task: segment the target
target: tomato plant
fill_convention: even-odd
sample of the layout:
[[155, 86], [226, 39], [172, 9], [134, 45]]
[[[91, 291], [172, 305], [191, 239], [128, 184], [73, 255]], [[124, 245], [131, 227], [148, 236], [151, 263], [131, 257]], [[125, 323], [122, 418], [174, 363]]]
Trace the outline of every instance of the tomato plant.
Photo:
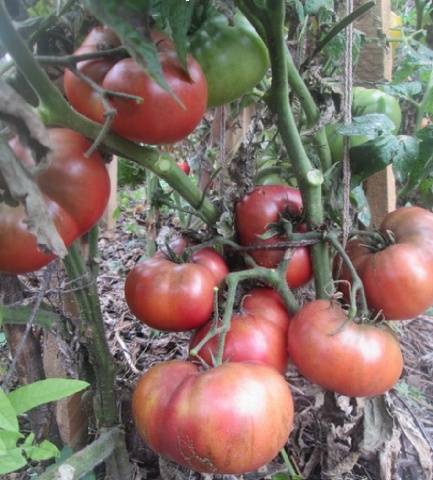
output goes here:
[[[191, 133], [201, 120], [206, 110], [207, 98], [207, 83], [199, 64], [189, 55], [187, 64], [188, 72], [183, 70], [174, 51], [170, 48], [171, 42], [159, 42], [159, 58], [165, 79], [171, 89], [171, 93], [164, 90], [130, 57], [119, 60], [108, 59], [86, 60], [77, 65], [79, 70], [106, 89], [113, 91], [131, 94], [142, 98], [143, 102], [139, 104], [132, 100], [111, 97], [110, 102], [117, 112], [112, 124], [112, 129], [121, 136], [136, 141], [152, 144], [163, 144], [177, 142]], [[100, 123], [104, 122], [104, 109], [100, 98], [91, 87], [73, 74], [70, 70], [66, 70], [64, 81], [65, 92], [70, 102], [79, 112]], [[75, 54], [91, 53], [105, 47], [119, 46], [119, 40], [109, 28], [97, 27], [91, 31]]]
[[[299, 220], [302, 214], [302, 200], [300, 192], [296, 188], [279, 185], [268, 185], [254, 188], [250, 193], [240, 200], [236, 206], [235, 215], [235, 221], [241, 245], [270, 245], [284, 241], [284, 234], [276, 234], [268, 238], [260, 238], [270, 228], [278, 223], [283, 217], [288, 215], [290, 220]], [[288, 285], [293, 288], [299, 287], [310, 280], [312, 273], [311, 261], [308, 247], [298, 247], [293, 250], [292, 256], [288, 264], [286, 276]], [[258, 264], [266, 267], [273, 268], [277, 266], [283, 258], [285, 249], [274, 249], [262, 250], [258, 249], [251, 252], [251, 255]], [[304, 229], [300, 225], [298, 229]]]
[[228, 103], [247, 93], [262, 80], [269, 65], [268, 55], [266, 46], [251, 25], [247, 26], [245, 18], [235, 17], [235, 25], [229, 26], [225, 17], [217, 17], [208, 21], [191, 39], [191, 52], [200, 64], [206, 77], [208, 85], [208, 106], [213, 107]]
[[[380, 230], [384, 237], [390, 239], [387, 245], [385, 239], [382, 245], [369, 245], [365, 238], [350, 241], [347, 250], [363, 282], [366, 295], [369, 306], [377, 311], [381, 311], [386, 319], [393, 320], [400, 320], [414, 317], [422, 313], [433, 304], [433, 212], [417, 207], [404, 207], [388, 214], [381, 225]], [[342, 278], [349, 279], [349, 273], [344, 269]]]
[[[228, 272], [227, 266], [222, 258], [212, 248], [206, 248], [194, 253], [191, 257], [190, 263], [177, 263], [170, 261], [164, 253], [158, 252], [154, 257], [139, 263], [128, 274], [125, 285], [125, 294], [127, 303], [130, 309], [139, 320], [153, 328], [170, 331], [180, 331], [193, 329], [201, 326], [208, 321], [212, 312], [214, 293], [214, 289], [222, 280]], [[170, 247], [175, 253], [181, 253], [185, 247], [185, 240], [181, 239]]]
[[347, 318], [345, 311], [336, 302], [325, 300], [317, 300], [307, 304], [297, 312], [290, 322], [288, 340], [288, 350], [291, 359], [303, 376], [326, 389], [348, 396], [361, 397], [379, 395], [392, 388], [402, 373], [403, 361], [399, 343], [389, 329], [366, 324], [357, 324]]
[[226, 363], [216, 368], [201, 372], [196, 365], [183, 361], [172, 361], [156, 365], [146, 372], [135, 388], [132, 403], [133, 416], [140, 435], [155, 452], [191, 469], [201, 472], [227, 474], [240, 474], [255, 470], [270, 461], [284, 445], [292, 429], [293, 421], [293, 403], [289, 388], [283, 377], [272, 369], [262, 365], [246, 363]]
[[[287, 344], [287, 335], [289, 319], [286, 309], [281, 299], [274, 290], [267, 288], [259, 288], [251, 291], [244, 297], [241, 312], [232, 317], [230, 329], [226, 335], [223, 357], [223, 361], [244, 362], [242, 361], [256, 362], [273, 367], [281, 373], [286, 371], [288, 361]], [[214, 336], [197, 354], [207, 363], [212, 366], [212, 359], [217, 357], [218, 338]], [[205, 336], [212, 326], [209, 323], [196, 332], [190, 343], [190, 349], [194, 348]]]
[[[100, 155], [96, 151], [88, 159], [85, 155], [91, 144], [79, 134], [70, 129], [49, 129], [49, 137], [52, 147], [52, 156], [50, 165], [36, 176], [36, 181], [45, 197], [48, 210], [64, 242], [68, 246], [77, 238], [89, 230], [101, 217], [108, 201], [110, 190], [110, 182], [105, 165]], [[45, 252], [38, 246], [36, 238], [28, 231], [26, 224], [26, 215], [23, 206], [13, 207], [0, 203], [0, 271], [14, 274], [30, 272], [40, 269], [54, 259], [53, 255]], [[19, 143], [16, 138], [9, 142], [17, 157], [28, 166], [32, 166], [33, 162], [30, 150]]]

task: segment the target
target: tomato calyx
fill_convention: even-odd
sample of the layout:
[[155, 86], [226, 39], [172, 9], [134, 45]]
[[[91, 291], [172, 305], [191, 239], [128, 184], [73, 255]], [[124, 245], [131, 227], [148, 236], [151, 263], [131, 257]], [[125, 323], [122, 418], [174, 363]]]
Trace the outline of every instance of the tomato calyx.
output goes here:
[[361, 245], [365, 247], [370, 251], [374, 253], [384, 250], [390, 246], [395, 244], [396, 242], [395, 234], [390, 230], [383, 231], [375, 230], [373, 231], [362, 231], [356, 232], [354, 236], [360, 236], [365, 237]]

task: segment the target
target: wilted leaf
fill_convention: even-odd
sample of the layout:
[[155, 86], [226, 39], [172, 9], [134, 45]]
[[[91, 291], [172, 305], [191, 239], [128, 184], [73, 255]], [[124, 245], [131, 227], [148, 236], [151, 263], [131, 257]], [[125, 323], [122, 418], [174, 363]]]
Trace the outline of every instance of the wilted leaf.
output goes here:
[[379, 396], [366, 400], [364, 408], [364, 417], [363, 421], [364, 427], [363, 441], [361, 443], [361, 448], [363, 452], [367, 454], [371, 453], [375, 453], [381, 448], [383, 444], [391, 440], [394, 426], [394, 420], [388, 409], [388, 407], [384, 396]]
[[0, 163], [0, 175], [7, 186], [9, 196], [15, 200], [23, 203], [27, 214], [27, 220], [28, 230], [36, 236], [38, 244], [46, 247], [58, 256], [63, 257], [67, 254], [67, 250], [63, 241], [59, 234], [49, 213], [43, 196], [40, 190], [29, 171], [14, 155], [12, 150], [2, 137], [0, 137], [0, 157], [2, 160]]

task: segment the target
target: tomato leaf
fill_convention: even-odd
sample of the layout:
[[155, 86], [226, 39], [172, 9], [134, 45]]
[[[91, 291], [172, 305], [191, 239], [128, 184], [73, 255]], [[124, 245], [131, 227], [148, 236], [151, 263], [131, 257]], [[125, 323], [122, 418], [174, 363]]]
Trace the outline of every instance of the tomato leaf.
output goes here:
[[37, 381], [27, 385], [18, 388], [7, 396], [12, 406], [15, 410], [17, 414], [22, 414], [30, 410], [43, 404], [61, 399], [87, 388], [89, 384], [83, 381], [71, 379], [53, 378]]
[[394, 161], [401, 165], [411, 161], [416, 153], [416, 146], [411, 137], [404, 136], [382, 135], [361, 145], [351, 148], [350, 153], [350, 158], [352, 173], [352, 188], [354, 188], [367, 178], [372, 175], [382, 170]]
[[151, 78], [166, 91], [170, 91], [170, 88], [165, 80], [156, 47], [150, 37], [150, 31], [148, 14], [151, 6], [151, 0], [131, 0], [119, 2], [116, 0], [84, 0], [83, 3], [100, 21], [109, 26], [115, 31], [128, 51], [137, 63], [142, 66]]
[[195, 0], [191, 0], [187, 2], [176, 0], [164, 0], [168, 5], [168, 21], [172, 32], [172, 36], [176, 46], [177, 55], [180, 62], [184, 69], [187, 70], [187, 62], [188, 44], [187, 33], [191, 24], [192, 15], [195, 5]]
[[17, 414], [12, 403], [6, 394], [0, 386], [0, 429], [2, 429], [15, 432], [19, 432], [19, 427], [18, 423]]
[[394, 123], [385, 114], [368, 114], [352, 118], [352, 123], [348, 125], [343, 125], [337, 126], [337, 132], [345, 136], [362, 136], [364, 135], [372, 137], [389, 134], [393, 132], [395, 128]]

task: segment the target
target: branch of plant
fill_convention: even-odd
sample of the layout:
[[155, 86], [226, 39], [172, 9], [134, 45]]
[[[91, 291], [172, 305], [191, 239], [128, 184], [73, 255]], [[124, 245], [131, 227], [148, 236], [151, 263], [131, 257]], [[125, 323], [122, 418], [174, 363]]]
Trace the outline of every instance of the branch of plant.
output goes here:
[[[71, 108], [61, 93], [48, 77], [46, 73], [35, 59], [32, 53], [14, 27], [4, 4], [4, 0], [0, 0], [0, 40], [11, 56], [36, 93], [40, 101], [38, 111], [45, 124], [67, 127], [76, 131], [91, 139], [97, 138], [101, 130], [101, 125], [89, 120]], [[128, 159], [148, 169], [164, 180], [178, 192], [192, 207], [198, 211], [201, 217], [207, 224], [211, 225], [215, 223], [219, 216], [218, 210], [207, 198], [203, 200], [203, 194], [185, 174], [178, 168], [173, 159], [170, 165], [161, 159], [158, 150], [153, 147], [140, 145], [111, 133], [103, 140], [102, 147], [106, 150]]]
[[[62, 471], [65, 472], [70, 470], [74, 472], [72, 477], [77, 479], [92, 471], [95, 467], [105, 461], [113, 452], [118, 442], [123, 440], [123, 433], [120, 428], [116, 427], [107, 430], [102, 433], [99, 438], [94, 441], [83, 449], [75, 453], [64, 461], [52, 467], [44, 473], [38, 476], [38, 480], [55, 480], [60, 478], [64, 478], [64, 473], [62, 477]], [[69, 470], [66, 468], [69, 466]]]
[[[96, 284], [94, 280], [74, 293], [80, 309], [81, 323], [81, 338], [88, 351], [96, 379], [99, 408], [95, 410], [99, 418], [97, 423], [103, 427], [112, 427], [118, 423], [117, 408], [113, 390], [115, 379], [115, 373], [113, 361], [105, 336], [105, 332]], [[65, 269], [70, 280], [75, 280], [89, 276], [89, 272], [86, 268], [84, 260], [76, 244], [69, 249], [69, 254], [64, 260]]]
[[352, 277], [352, 282], [350, 292], [350, 308], [348, 314], [348, 318], [351, 319], [355, 318], [357, 313], [357, 296], [359, 292], [361, 303], [361, 316], [368, 316], [368, 307], [363, 284], [351, 260], [335, 234], [336, 233], [331, 232], [324, 235], [325, 240], [329, 241], [341, 257], [343, 261], [346, 265], [350, 272]]
[[[272, 72], [272, 93], [271, 107], [277, 117], [278, 129], [286, 149], [290, 153], [304, 202], [304, 208], [308, 224], [311, 230], [320, 230], [324, 223], [324, 215], [321, 184], [321, 172], [315, 168], [306, 153], [289, 103], [287, 48], [285, 40], [285, 1], [280, 0], [272, 2], [272, 7], [267, 7], [267, 15], [263, 15], [261, 18], [266, 40], [270, 55]], [[331, 276], [328, 246], [323, 242], [312, 246], [316, 293], [319, 298], [327, 298], [326, 288], [331, 282]], [[248, 10], [242, 11], [248, 17]], [[242, 10], [244, 1], [239, 4]], [[251, 10], [255, 8], [253, 3]]]
[[345, 17], [334, 26], [328, 33], [319, 43], [312, 53], [303, 63], [300, 68], [301, 72], [305, 70], [313, 58], [331, 41], [343, 30], [350, 24], [363, 15], [376, 5], [375, 1], [368, 1], [356, 9], [350, 14]]
[[44, 65], [56, 65], [70, 68], [76, 66], [80, 62], [88, 60], [99, 59], [103, 58], [118, 59], [124, 58], [128, 56], [127, 50], [123, 47], [117, 47], [115, 48], [75, 55], [54, 56], [42, 55], [36, 55], [35, 58], [38, 62]]

